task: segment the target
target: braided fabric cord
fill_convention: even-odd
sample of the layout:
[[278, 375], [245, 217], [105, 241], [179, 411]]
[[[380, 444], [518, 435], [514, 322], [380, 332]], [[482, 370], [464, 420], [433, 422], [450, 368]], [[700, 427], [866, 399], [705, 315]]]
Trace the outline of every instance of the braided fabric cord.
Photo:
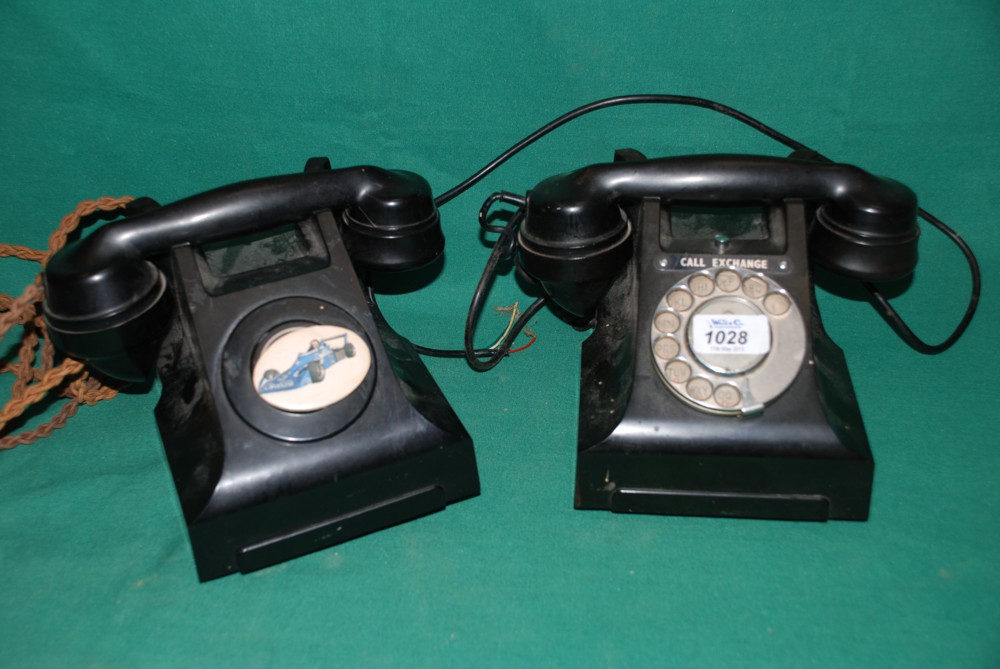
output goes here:
[[[15, 376], [10, 398], [0, 410], [0, 451], [28, 444], [48, 436], [55, 430], [64, 426], [82, 404], [92, 405], [102, 400], [113, 398], [118, 393], [115, 388], [105, 385], [91, 375], [80, 361], [67, 358], [56, 364], [56, 350], [46, 335], [46, 326], [40, 312], [44, 294], [40, 273], [18, 298], [0, 293], [0, 337], [5, 336], [14, 327], [19, 325], [24, 329], [14, 362], [6, 361], [0, 366], [0, 374], [9, 373]], [[51, 256], [64, 247], [70, 235], [80, 226], [83, 219], [99, 211], [111, 211], [124, 206], [135, 199], [127, 196], [118, 198], [105, 197], [81, 202], [74, 210], [65, 216], [51, 236], [46, 251], [0, 243], [0, 257], [13, 257], [39, 263], [44, 267]], [[13, 435], [8, 434], [10, 425], [35, 405], [47, 398], [52, 392], [67, 399], [55, 416], [39, 427]]]

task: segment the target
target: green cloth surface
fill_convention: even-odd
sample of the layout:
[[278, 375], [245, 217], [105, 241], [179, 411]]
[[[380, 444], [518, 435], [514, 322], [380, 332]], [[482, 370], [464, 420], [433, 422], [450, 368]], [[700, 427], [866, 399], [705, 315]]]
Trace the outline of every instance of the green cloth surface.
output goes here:
[[[427, 517], [254, 573], [198, 584], [182, 516], [152, 414], [159, 388], [83, 408], [65, 429], [38, 443], [0, 454], [0, 667], [341, 666], [1000, 667], [1000, 444], [993, 423], [998, 375], [995, 265], [1000, 177], [1000, 3], [981, 2], [575, 2], [149, 2], [6, 0], [0, 7], [0, 198], [2, 241], [42, 248], [51, 229], [79, 200], [105, 195], [148, 195], [164, 203], [236, 180], [298, 171], [310, 156], [327, 155], [336, 167], [369, 163], [418, 172], [441, 194], [533, 129], [586, 101], [623, 93], [675, 93], [707, 97], [736, 107], [835, 159], [902, 181], [973, 246], [986, 272], [981, 310], [963, 340], [943, 356], [920, 356], [901, 342], [867, 303], [819, 291], [826, 329], [846, 353], [877, 465], [870, 521], [823, 524], [610, 514], [572, 509], [580, 334], [544, 310], [534, 322], [537, 343], [485, 375], [459, 361], [429, 359], [428, 366], [476, 443], [483, 494]], [[404, 335], [427, 346], [459, 346], [468, 302], [489, 251], [479, 238], [475, 215], [486, 194], [503, 189], [522, 193], [545, 177], [609, 159], [614, 149], [631, 146], [653, 156], [721, 152], [786, 153], [783, 148], [728, 118], [700, 109], [645, 106], [606, 110], [581, 119], [533, 146], [441, 211], [448, 247], [442, 272], [427, 286], [382, 297], [385, 316]], [[893, 301], [919, 334], [934, 342], [944, 338], [963, 312], [971, 280], [958, 250], [925, 225], [919, 266], [909, 287]], [[36, 271], [32, 264], [6, 258], [0, 265], [0, 291], [17, 294]], [[497, 279], [489, 304], [528, 303], [511, 273]], [[504, 323], [488, 312], [478, 335], [485, 345]], [[17, 332], [2, 342], [8, 360]]]

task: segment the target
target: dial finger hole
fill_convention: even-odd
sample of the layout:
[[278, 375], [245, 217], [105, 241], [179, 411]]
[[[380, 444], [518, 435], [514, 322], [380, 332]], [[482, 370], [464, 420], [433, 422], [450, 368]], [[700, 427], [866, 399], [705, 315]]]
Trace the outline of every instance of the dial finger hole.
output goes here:
[[691, 377], [691, 368], [686, 362], [679, 360], [674, 360], [667, 364], [664, 370], [667, 379], [674, 383], [684, 383]]
[[661, 311], [655, 316], [654, 323], [655, 327], [662, 333], [669, 334], [676, 332], [680, 326], [680, 318], [676, 313], [669, 311]]
[[689, 288], [696, 296], [703, 297], [710, 295], [715, 290], [715, 284], [709, 276], [699, 274], [691, 278], [688, 283]]
[[667, 305], [678, 311], [686, 311], [692, 307], [694, 300], [692, 294], [685, 290], [676, 289], [667, 294], [666, 301]]
[[680, 351], [680, 346], [677, 340], [671, 337], [661, 337], [654, 343], [654, 354], [658, 357], [664, 359], [671, 359], [678, 355]]

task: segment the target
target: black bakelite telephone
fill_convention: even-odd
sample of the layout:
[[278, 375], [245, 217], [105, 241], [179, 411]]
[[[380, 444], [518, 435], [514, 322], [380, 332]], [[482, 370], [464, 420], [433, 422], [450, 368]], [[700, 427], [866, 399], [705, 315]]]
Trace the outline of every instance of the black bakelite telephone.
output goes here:
[[595, 332], [583, 345], [579, 414], [576, 507], [638, 512], [809, 519], [866, 519], [873, 471], [872, 458], [843, 355], [826, 335], [818, 316], [810, 278], [810, 260], [844, 276], [870, 281], [896, 279], [910, 274], [917, 261], [916, 198], [907, 187], [847, 165], [758, 156], [712, 155], [646, 160], [635, 152], [622, 150], [615, 161], [544, 180], [529, 192], [517, 237], [519, 264], [566, 313], [594, 321]]
[[[914, 193], [904, 185], [828, 159], [738, 111], [705, 99], [668, 95], [638, 95], [604, 99], [575, 109], [537, 130], [436, 201], [440, 205], [459, 194], [528, 145], [567, 122], [591, 111], [624, 104], [679, 104], [707, 108], [728, 115], [795, 150], [790, 158], [737, 155], [711, 155], [648, 159], [633, 150], [617, 151], [614, 163], [594, 165], [542, 181], [524, 196], [501, 190], [488, 198], [479, 213], [482, 229], [499, 235], [473, 298], [466, 326], [465, 357], [473, 368], [485, 371], [498, 363], [518, 332], [514, 327], [499, 348], [484, 355], [472, 347], [472, 336], [485, 291], [499, 261], [514, 257], [523, 276], [537, 284], [542, 295], [526, 312], [526, 318], [546, 304], [571, 324], [595, 330], [582, 346], [575, 501], [576, 508], [666, 514], [823, 520], [868, 518], [873, 470], [872, 457], [843, 354], [824, 332], [813, 292], [811, 264], [863, 282], [877, 308], [909, 345], [923, 353], [942, 353], [961, 336], [976, 310], [980, 284], [978, 264], [967, 244], [940, 221], [918, 207]], [[917, 261], [918, 214], [952, 239], [964, 253], [972, 271], [972, 298], [954, 334], [939, 345], [927, 345], [913, 334], [872, 282], [899, 279], [911, 273]], [[499, 202], [516, 207], [505, 224], [494, 223], [489, 210]]]
[[136, 201], [133, 215], [104, 227], [54, 256], [45, 271], [45, 316], [56, 345], [112, 377], [128, 380], [150, 379], [155, 366], [163, 387], [155, 415], [188, 526], [200, 580], [260, 568], [443, 508], [448, 503], [478, 494], [479, 484], [472, 442], [411, 345], [395, 333], [366, 302], [362, 282], [368, 272], [405, 270], [427, 264], [442, 254], [444, 241], [428, 184], [416, 174], [365, 167], [332, 170], [326, 159], [312, 159], [303, 173], [238, 183], [160, 207], [149, 201]]

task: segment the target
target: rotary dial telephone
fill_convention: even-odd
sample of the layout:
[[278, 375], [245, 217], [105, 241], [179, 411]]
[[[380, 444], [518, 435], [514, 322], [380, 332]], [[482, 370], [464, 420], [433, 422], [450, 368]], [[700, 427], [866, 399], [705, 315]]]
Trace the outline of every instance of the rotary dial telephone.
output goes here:
[[514, 220], [518, 266], [569, 321], [595, 329], [582, 348], [575, 506], [646, 513], [828, 520], [867, 518], [874, 463], [842, 353], [824, 332], [813, 292], [811, 266], [820, 265], [835, 273], [868, 282], [908, 276], [917, 262], [917, 198], [906, 186], [852, 166], [815, 159], [736, 155], [712, 155], [649, 159], [632, 150], [622, 150], [612, 163], [594, 165], [542, 181], [523, 198], [505, 197], [520, 208]]

